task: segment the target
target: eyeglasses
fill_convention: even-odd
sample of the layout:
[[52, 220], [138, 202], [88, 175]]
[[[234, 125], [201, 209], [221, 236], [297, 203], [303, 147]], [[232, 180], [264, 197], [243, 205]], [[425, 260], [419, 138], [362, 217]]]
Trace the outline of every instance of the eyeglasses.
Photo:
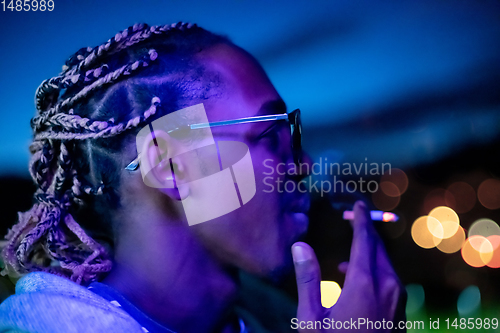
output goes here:
[[[302, 158], [302, 129], [301, 124], [300, 109], [296, 109], [289, 113], [270, 115], [249, 117], [208, 123], [201, 123], [188, 125], [173, 129], [166, 133], [171, 134], [177, 131], [194, 130], [198, 129], [240, 124], [273, 121], [286, 120], [289, 124], [291, 136], [291, 145], [294, 161], [298, 166], [301, 162]], [[134, 160], [127, 165], [125, 169], [129, 171], [133, 171], [137, 170], [139, 166], [140, 156], [137, 156]]]

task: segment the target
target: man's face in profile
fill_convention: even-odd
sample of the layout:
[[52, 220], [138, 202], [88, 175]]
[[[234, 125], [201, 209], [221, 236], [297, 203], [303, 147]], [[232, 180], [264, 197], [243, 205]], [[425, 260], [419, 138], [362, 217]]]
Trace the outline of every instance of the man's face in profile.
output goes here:
[[[191, 226], [192, 230], [212, 253], [224, 264], [233, 265], [252, 273], [264, 276], [272, 276], [292, 266], [290, 247], [307, 229], [308, 219], [306, 214], [309, 208], [309, 197], [297, 191], [270, 191], [265, 187], [264, 179], [269, 172], [269, 167], [275, 168], [278, 163], [294, 163], [290, 144], [290, 133], [287, 122], [266, 122], [234, 125], [212, 128], [212, 133], [215, 141], [242, 141], [248, 146], [254, 170], [256, 186], [255, 196], [246, 204], [232, 212], [204, 223]], [[226, 88], [222, 96], [204, 101], [205, 108], [209, 122], [270, 114], [278, 114], [286, 112], [286, 107], [265, 73], [255, 60], [245, 52], [233, 46], [225, 45], [218, 45], [204, 52], [200, 56], [203, 65], [221, 75]], [[271, 177], [290, 181], [286, 175], [273, 175]]]

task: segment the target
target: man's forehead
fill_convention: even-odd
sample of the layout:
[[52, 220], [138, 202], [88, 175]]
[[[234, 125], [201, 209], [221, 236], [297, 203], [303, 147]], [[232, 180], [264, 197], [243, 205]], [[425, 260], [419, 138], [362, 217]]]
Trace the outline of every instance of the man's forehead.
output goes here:
[[205, 67], [222, 75], [223, 79], [227, 84], [224, 88], [231, 94], [236, 92], [242, 95], [244, 99], [252, 101], [260, 98], [264, 96], [268, 98], [280, 98], [264, 70], [255, 58], [247, 52], [235, 45], [229, 44], [218, 44], [206, 50], [205, 50], [198, 55], [200, 60]]
[[[202, 103], [200, 103], [171, 113], [161, 118], [163, 123], [168, 123], [172, 124], [176, 126], [185, 126], [193, 124], [203, 123], [207, 123], [208, 121], [207, 115], [204, 107]], [[154, 120], [153, 124], [156, 122]]]

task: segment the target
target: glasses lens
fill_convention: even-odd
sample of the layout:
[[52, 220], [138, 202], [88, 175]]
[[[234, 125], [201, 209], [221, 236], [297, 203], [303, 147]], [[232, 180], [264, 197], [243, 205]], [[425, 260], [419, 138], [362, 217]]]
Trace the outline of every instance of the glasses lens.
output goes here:
[[292, 150], [294, 158], [295, 163], [298, 164], [301, 162], [302, 156], [302, 131], [301, 122], [300, 111], [301, 110], [297, 109], [288, 114], [291, 133], [291, 140]]

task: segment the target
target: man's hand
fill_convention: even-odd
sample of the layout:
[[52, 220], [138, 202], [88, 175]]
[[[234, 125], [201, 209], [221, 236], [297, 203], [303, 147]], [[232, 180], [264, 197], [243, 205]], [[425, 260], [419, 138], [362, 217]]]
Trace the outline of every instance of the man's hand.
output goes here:
[[[344, 286], [340, 297], [335, 305], [331, 308], [322, 308], [320, 290], [321, 273], [317, 259], [311, 247], [304, 242], [297, 242], [292, 247], [297, 282], [299, 302], [297, 315], [298, 321], [321, 321], [325, 318], [332, 318], [336, 321], [355, 321], [359, 318], [364, 318], [373, 322], [378, 321], [393, 321], [395, 329], [398, 321], [405, 319], [406, 294], [404, 289], [392, 267], [380, 237], [374, 228], [368, 209], [362, 201], [357, 201], [354, 206], [354, 218], [351, 222], [353, 229], [353, 237], [349, 263], [347, 268]], [[325, 332], [322, 330], [299, 330], [299, 332]], [[364, 328], [360, 331], [367, 332], [375, 331], [380, 332], [385, 330], [369, 330]]]

